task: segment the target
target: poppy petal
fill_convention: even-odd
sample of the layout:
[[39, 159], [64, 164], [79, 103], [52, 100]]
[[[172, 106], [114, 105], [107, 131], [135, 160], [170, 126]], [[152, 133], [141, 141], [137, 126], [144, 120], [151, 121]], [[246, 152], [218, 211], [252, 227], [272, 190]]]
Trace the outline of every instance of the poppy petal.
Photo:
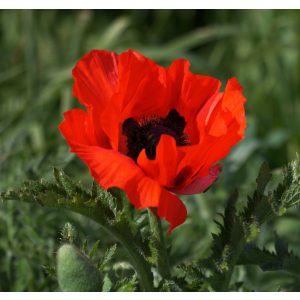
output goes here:
[[58, 127], [63, 135], [66, 139], [70, 146], [71, 144], [78, 143], [92, 145], [97, 145], [97, 141], [95, 137], [93, 121], [89, 114], [81, 109], [73, 109], [64, 113], [64, 119]]
[[146, 175], [158, 181], [161, 185], [166, 187], [170, 187], [174, 186], [174, 182], [176, 175], [177, 161], [177, 157], [176, 142], [174, 138], [168, 135], [164, 134], [160, 136], [160, 140], [156, 148], [156, 156], [154, 160], [150, 160], [146, 155], [145, 149], [141, 152], [138, 158], [138, 165], [142, 168]]
[[245, 99], [242, 93], [242, 89], [237, 80], [234, 78], [229, 80], [224, 92], [207, 103], [199, 113], [197, 117], [198, 126], [200, 133], [201, 140], [199, 145], [202, 160], [205, 162], [205, 166], [204, 170], [207, 170], [211, 165], [225, 157], [233, 146], [244, 137], [244, 131], [246, 127], [246, 124], [244, 108]]
[[171, 66], [167, 70], [168, 74], [172, 79], [173, 94], [172, 97], [176, 101], [172, 104], [180, 114], [184, 117], [187, 124], [185, 130], [192, 144], [199, 142], [199, 134], [196, 121], [196, 115], [207, 101], [218, 94], [221, 84], [219, 80], [210, 76], [198, 75], [191, 73], [189, 69], [190, 64], [188, 60], [180, 59], [174, 61]]
[[197, 177], [193, 163], [199, 156], [199, 146], [193, 153], [190, 153], [191, 147], [185, 147], [187, 151], [183, 151], [182, 147], [177, 147], [175, 139], [173, 137], [166, 135], [162, 135], [156, 149], [156, 156], [154, 160], [148, 159], [144, 150], [141, 153], [138, 158], [138, 165], [142, 168], [146, 175], [158, 181], [163, 186], [169, 190], [178, 194], [195, 194], [200, 193], [207, 189], [218, 177], [221, 170], [221, 165], [217, 165], [210, 168], [209, 172], [206, 176], [201, 175]]
[[195, 145], [180, 147], [180, 151], [184, 153], [183, 157], [179, 163], [177, 173], [185, 172], [187, 180], [180, 184], [180, 189], [192, 183], [197, 177], [209, 176], [209, 169], [213, 165], [226, 156], [234, 145], [244, 137], [244, 132], [246, 125], [244, 109], [244, 105], [245, 99], [242, 93], [242, 89], [236, 79], [230, 79], [226, 87], [224, 92], [212, 98], [204, 104], [197, 116], [197, 120], [200, 136], [200, 143]]
[[185, 206], [179, 198], [175, 195], [169, 192], [164, 189], [162, 189], [161, 197], [157, 211], [158, 216], [167, 220], [170, 224], [167, 234], [170, 234], [174, 228], [178, 226], [183, 223], [186, 219], [187, 215], [187, 211]]
[[240, 138], [244, 137], [244, 130], [246, 126], [244, 107], [245, 99], [242, 94], [242, 88], [236, 79], [232, 78], [233, 79], [229, 79], [224, 92], [216, 105], [217, 106], [212, 106], [210, 111], [207, 115], [205, 121], [206, 129], [210, 135], [218, 137], [223, 135], [227, 133], [227, 129], [235, 122], [239, 123], [239, 127], [238, 134], [242, 137]]
[[193, 182], [186, 186], [182, 188], [173, 189], [171, 190], [177, 194], [186, 195], [198, 194], [206, 191], [217, 179], [218, 178], [222, 168], [220, 164], [218, 164], [210, 168], [209, 173], [207, 176], [201, 176], [195, 179]]
[[[141, 169], [135, 163], [132, 159], [113, 150], [106, 149], [95, 146], [90, 146], [83, 144], [89, 142], [84, 132], [80, 131], [82, 139], [72, 135], [72, 131], [69, 131], [69, 125], [65, 120], [60, 127], [63, 134], [68, 141], [72, 152], [76, 153], [87, 165], [92, 175], [99, 184], [106, 189], [113, 187], [119, 187], [125, 191], [130, 202], [137, 208], [149, 208], [147, 207], [157, 208], [158, 215], [170, 223], [169, 233], [176, 227], [185, 221], [186, 217], [186, 209], [180, 199], [160, 186], [158, 182], [146, 176]], [[79, 115], [84, 116], [85, 111], [79, 110]], [[68, 113], [66, 120], [71, 119], [68, 117], [75, 117]], [[83, 118], [78, 121], [85, 121]]]
[[154, 115], [164, 115], [168, 113], [170, 106], [170, 88], [166, 83], [166, 73], [164, 68], [158, 65], [149, 59], [134, 51], [130, 50], [119, 55], [118, 60], [119, 87], [117, 92], [112, 98], [110, 104], [106, 109], [104, 113], [105, 118], [103, 121], [104, 130], [110, 138], [113, 149], [118, 150], [121, 137], [121, 124], [128, 118], [141, 118]]
[[161, 190], [160, 185], [155, 181], [147, 177], [131, 158], [124, 155], [113, 150], [101, 148], [96, 146], [88, 146], [80, 144], [72, 145], [71, 151], [76, 153], [88, 166], [92, 175], [95, 179], [103, 188], [107, 189], [111, 187], [118, 187], [125, 190], [130, 201], [136, 208], [157, 207], [159, 202]]
[[[171, 224], [168, 233], [185, 221], [187, 213], [186, 207], [175, 194], [192, 194], [204, 192], [218, 177], [222, 167], [216, 163], [227, 155], [231, 148], [243, 137], [246, 125], [244, 107], [245, 99], [242, 94], [242, 89], [235, 77], [229, 80], [224, 93], [220, 93], [220, 81], [213, 77], [192, 74], [189, 69], [189, 62], [182, 59], [175, 61], [166, 69], [133, 50], [120, 54], [99, 50], [94, 50], [87, 54], [78, 62], [73, 71], [74, 83], [73, 94], [88, 110], [74, 109], [64, 114], [64, 121], [58, 126], [72, 150], [85, 162], [96, 181], [105, 188], [118, 187], [125, 191], [130, 202], [137, 208], [155, 208], [159, 217], [167, 220]], [[187, 142], [179, 143], [167, 129], [155, 136], [156, 155], [154, 159], [149, 159], [145, 151], [148, 141], [143, 134], [135, 133], [141, 149], [137, 160], [126, 155], [131, 139], [122, 132], [125, 120], [132, 117], [139, 125], [136, 130], [144, 130], [149, 121], [164, 120], [172, 110], [176, 110], [185, 126], [181, 127], [182, 139], [187, 135]], [[166, 123], [166, 127], [178, 126], [175, 121], [167, 118], [171, 125]]]
[[93, 121], [95, 125], [95, 133], [99, 142], [98, 145], [104, 147], [109, 148], [111, 147], [107, 136], [104, 132], [102, 122], [104, 109], [110, 101], [117, 88], [118, 80], [118, 68], [117, 70], [118, 56], [116, 53], [102, 50], [93, 50], [81, 58], [73, 70], [72, 74], [74, 79], [73, 94], [82, 104], [86, 106], [88, 110], [93, 116]]
[[95, 119], [90, 111], [86, 112], [81, 109], [73, 109], [64, 113], [64, 119], [58, 127], [59, 129], [66, 139], [69, 145], [75, 144], [77, 143], [89, 145], [96, 145], [101, 146], [106, 148], [109, 147], [109, 142], [106, 136], [103, 131], [94, 124]]
[[116, 89], [118, 81], [118, 71], [117, 67], [118, 57], [117, 53], [101, 50], [93, 50], [81, 58], [73, 70], [72, 73], [74, 79], [73, 94], [81, 103], [87, 107], [90, 106], [100, 106], [102, 109], [107, 103]]
[[166, 97], [168, 92], [166, 84], [166, 74], [165, 69], [146, 57], [132, 50], [126, 52], [119, 55], [119, 68], [120, 90], [116, 99], [121, 107], [125, 118], [130, 117], [136, 118], [154, 114], [159, 115], [166, 113], [170, 106], [169, 101], [169, 97]]

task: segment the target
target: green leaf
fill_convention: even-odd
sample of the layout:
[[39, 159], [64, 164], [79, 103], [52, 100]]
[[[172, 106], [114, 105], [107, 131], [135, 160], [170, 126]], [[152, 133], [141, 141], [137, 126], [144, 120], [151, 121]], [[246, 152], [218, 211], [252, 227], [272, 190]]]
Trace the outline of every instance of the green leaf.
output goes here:
[[282, 215], [289, 208], [293, 206], [299, 205], [300, 201], [300, 163], [299, 156], [297, 153], [296, 159], [288, 164], [284, 171], [282, 183], [278, 185], [278, 186], [272, 194], [271, 192], [269, 196], [274, 212], [278, 215]]
[[[150, 266], [146, 260], [143, 252], [146, 247], [140, 232], [137, 228], [135, 222], [131, 222], [126, 209], [119, 209], [116, 205], [119, 200], [115, 198], [112, 194], [99, 186], [92, 189], [92, 191], [87, 191], [80, 185], [75, 183], [61, 171], [55, 169], [54, 174], [55, 182], [42, 180], [26, 182], [21, 188], [11, 191], [0, 193], [0, 199], [5, 200], [14, 200], [37, 203], [41, 205], [54, 208], [67, 209], [90, 218], [102, 226], [102, 228], [110, 234], [124, 246], [139, 276], [140, 282], [144, 290], [153, 291], [153, 276], [151, 272]], [[96, 198], [91, 197], [96, 195]]]
[[223, 224], [217, 222], [220, 229], [219, 234], [213, 236], [212, 254], [210, 258], [214, 263], [215, 268], [221, 273], [226, 273], [231, 267], [231, 260], [233, 259], [232, 255], [238, 250], [238, 245], [241, 238], [243, 234], [243, 229], [240, 222], [239, 218], [236, 214], [236, 203], [239, 195], [236, 190], [229, 198], [225, 209], [225, 213], [223, 217]]
[[89, 258], [93, 258], [95, 256], [96, 252], [98, 249], [100, 242], [100, 240], [97, 240], [94, 244], [92, 248], [88, 254]]
[[161, 292], [182, 292], [182, 289], [177, 285], [175, 281], [171, 280], [163, 280], [162, 285], [160, 289]]
[[265, 249], [260, 249], [253, 245], [246, 245], [238, 260], [237, 265], [257, 265], [264, 271], [285, 271], [293, 274], [300, 275], [300, 258], [294, 255], [293, 253], [284, 251], [284, 253], [273, 253]]
[[108, 274], [105, 274], [103, 281], [102, 291], [104, 292], [108, 292], [111, 291], [113, 284]]
[[270, 170], [268, 165], [265, 161], [261, 167], [256, 181], [257, 183], [257, 187], [252, 196], [248, 198], [247, 205], [242, 213], [242, 217], [246, 233], [249, 241], [253, 239], [253, 232], [250, 228], [246, 228], [252, 226], [253, 223], [257, 228], [272, 211], [271, 203], [269, 201], [268, 197], [264, 195], [265, 188], [271, 178]]
[[117, 289], [115, 290], [118, 292], [132, 292], [136, 291], [137, 287], [137, 280], [136, 275], [133, 275], [133, 276], [129, 278], [125, 278], [116, 284]]
[[107, 203], [114, 203], [114, 198], [110, 193], [99, 186], [97, 188], [97, 194], [96, 198], [92, 198], [92, 194], [96, 191], [89, 192], [83, 189], [80, 185], [76, 184], [63, 172], [57, 169], [54, 169], [54, 174], [55, 182], [42, 180], [38, 181], [31, 181], [25, 182], [23, 187], [15, 190], [1, 193], [0, 198], [3, 200], [16, 200], [28, 202], [35, 202], [44, 206], [56, 208], [65, 208], [82, 214], [93, 219], [105, 227], [110, 221], [114, 219], [114, 213]]
[[82, 252], [86, 254], [88, 250], [87, 251], [88, 247], [88, 241], [89, 240], [85, 239], [82, 244], [81, 249]]
[[106, 265], [111, 261], [117, 249], [117, 245], [115, 243], [113, 246], [108, 249], [107, 250], [98, 266], [99, 269], [102, 270], [103, 270]]
[[161, 221], [154, 210], [148, 209], [149, 223], [150, 223], [149, 244], [150, 254], [148, 257], [148, 261], [157, 267], [159, 272], [162, 277], [166, 279], [170, 279], [171, 275], [169, 259], [169, 254], [167, 250], [165, 239], [164, 234], [163, 236]]
[[197, 262], [193, 262], [189, 263], [185, 263], [181, 264], [176, 267], [180, 274], [180, 277], [183, 277], [180, 281], [178, 277], [176, 280], [176, 286], [174, 286], [172, 281], [166, 280], [165, 280], [161, 283], [163, 283], [161, 290], [164, 291], [175, 291], [174, 289], [178, 288], [183, 290], [184, 291], [202, 291], [205, 284], [208, 284], [207, 278], [205, 274], [205, 268], [201, 268]]
[[[260, 231], [260, 225], [273, 218], [284, 213], [288, 208], [294, 205], [298, 205], [300, 201], [300, 168], [299, 157], [297, 156], [296, 160], [288, 164], [287, 168], [283, 171], [283, 180], [274, 191], [269, 191], [268, 195], [265, 195], [265, 189], [271, 177], [270, 171], [268, 166], [265, 162], [261, 167], [257, 180], [257, 187], [252, 196], [248, 198], [246, 206], [241, 213], [237, 213], [235, 207], [237, 199], [237, 194], [233, 194], [228, 201], [223, 218], [223, 223], [216, 222], [221, 231], [213, 236], [212, 255], [204, 261], [199, 261], [199, 265], [209, 269], [213, 274], [209, 277], [209, 281], [214, 290], [221, 291], [225, 291], [229, 289], [230, 281], [234, 266], [240, 259], [240, 254], [245, 261], [244, 249], [249, 242], [253, 241]], [[275, 247], [282, 259], [275, 266], [274, 263], [267, 264], [260, 260], [256, 250], [252, 250], [251, 255], [247, 251], [248, 258], [254, 265], [256, 260], [262, 269], [284, 269], [294, 272], [298, 263], [298, 259], [288, 252], [286, 245], [281, 241], [277, 239]], [[266, 259], [274, 258], [271, 254], [264, 252], [260, 255]]]
[[58, 170], [57, 168], [54, 168], [54, 176], [58, 184], [61, 188], [63, 188], [67, 195], [71, 197], [77, 194], [79, 194], [83, 193], [83, 190], [78, 187], [62, 170]]
[[62, 240], [66, 242], [73, 243], [78, 240], [78, 234], [75, 228], [71, 223], [67, 222], [64, 226], [62, 230], [61, 231]]

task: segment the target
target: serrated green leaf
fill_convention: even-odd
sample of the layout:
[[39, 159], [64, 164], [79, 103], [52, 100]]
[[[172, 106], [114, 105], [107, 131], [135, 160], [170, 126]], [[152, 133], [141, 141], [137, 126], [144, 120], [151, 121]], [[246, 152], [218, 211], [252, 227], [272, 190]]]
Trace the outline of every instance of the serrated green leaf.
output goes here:
[[78, 193], [82, 192], [82, 191], [63, 171], [56, 168], [53, 169], [54, 176], [58, 184], [66, 191], [67, 195], [71, 197], [77, 194]]
[[128, 200], [126, 194], [127, 193], [119, 188], [115, 187], [112, 187], [107, 190], [113, 195], [116, 200], [115, 202], [116, 210], [119, 211], [123, 210], [126, 205], [128, 204]]
[[132, 292], [136, 291], [137, 287], [137, 280], [136, 275], [134, 275], [130, 278], [125, 278], [116, 284], [117, 289], [115, 290], [118, 292]]
[[273, 271], [280, 270], [288, 272], [295, 274], [299, 276], [300, 274], [300, 258], [295, 256], [294, 254], [289, 252], [284, 254], [279, 255], [271, 252], [265, 249], [260, 249], [255, 246], [251, 245], [247, 245], [244, 249], [239, 258], [237, 264], [240, 265], [257, 265], [264, 271]]
[[117, 249], [117, 245], [115, 243], [113, 246], [106, 250], [106, 251], [102, 259], [98, 265], [98, 268], [101, 270], [103, 270], [106, 265], [111, 261]]
[[20, 188], [10, 192], [1, 192], [0, 199], [5, 200], [16, 200], [35, 203], [54, 208], [67, 209], [90, 218], [102, 226], [102, 228], [110, 234], [116, 239], [125, 247], [134, 266], [141, 280], [142, 289], [149, 291], [153, 291], [153, 276], [150, 268], [144, 256], [143, 251], [145, 245], [138, 231], [132, 227], [129, 221], [124, 210], [115, 214], [113, 204], [115, 200], [113, 195], [100, 187], [97, 188], [97, 195], [96, 199], [92, 198], [92, 193], [86, 191], [78, 184], [71, 187], [67, 185], [71, 182], [67, 180], [67, 184], [62, 181], [63, 173], [57, 170], [55, 176], [57, 177], [56, 182], [46, 181], [37, 181], [33, 183], [29, 183]]
[[92, 248], [88, 254], [89, 257], [92, 258], [94, 257], [98, 249], [100, 242], [100, 240], [97, 240], [94, 244]]
[[244, 227], [245, 238], [247, 243], [248, 243], [254, 240], [260, 232], [260, 228], [258, 223], [254, 218], [253, 221], [249, 223], [243, 223]]
[[281, 184], [279, 184], [275, 191], [269, 194], [269, 200], [272, 204], [273, 209], [275, 214], [281, 215], [289, 208], [300, 204], [300, 159], [297, 153], [296, 159], [288, 164], [284, 171], [283, 179]]
[[150, 256], [148, 256], [148, 261], [157, 267], [159, 272], [162, 277], [166, 279], [170, 279], [171, 277], [169, 258], [166, 246], [164, 237], [162, 231], [161, 222], [157, 215], [155, 211], [148, 209], [148, 213], [150, 226], [150, 233], [149, 242]]
[[82, 252], [86, 254], [88, 250], [87, 251], [88, 247], [88, 241], [89, 240], [85, 239], [82, 244], [81, 249]]
[[[170, 289], [170, 291], [176, 291], [173, 289], [183, 289], [183, 291], [202, 291], [205, 283], [207, 283], [207, 278], [205, 275], [204, 270], [205, 268], [200, 267], [199, 263], [195, 262], [190, 262], [192, 263], [181, 264], [177, 266], [177, 270], [181, 273], [180, 277], [184, 277], [181, 279], [177, 278], [176, 281], [176, 286], [177, 287], [173, 286], [173, 281], [165, 280], [163, 280], [163, 285], [166, 281], [167, 285], [166, 286], [162, 285], [162, 291], [167, 291], [167, 289]], [[169, 283], [171, 283], [171, 286], [169, 286]]]
[[61, 235], [63, 240], [69, 242], [69, 243], [73, 243], [77, 240], [78, 236], [78, 234], [75, 228], [71, 223], [67, 222], [63, 227], [61, 231]]
[[[182, 289], [177, 285], [175, 281], [171, 280], [163, 280], [161, 288], [159, 290], [162, 292], [182, 292]], [[193, 289], [196, 290], [197, 290], [197, 288]]]
[[113, 285], [113, 284], [108, 275], [109, 274], [105, 274], [103, 281], [102, 291], [105, 292], [110, 292]]

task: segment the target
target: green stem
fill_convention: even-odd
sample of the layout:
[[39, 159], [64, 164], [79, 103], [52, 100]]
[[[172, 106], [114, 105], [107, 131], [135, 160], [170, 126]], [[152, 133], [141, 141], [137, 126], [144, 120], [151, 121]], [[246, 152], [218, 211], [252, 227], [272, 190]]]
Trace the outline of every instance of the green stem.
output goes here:
[[220, 291], [224, 292], [229, 291], [230, 282], [231, 280], [234, 269], [240, 255], [245, 244], [245, 239], [241, 239], [238, 244], [228, 264], [229, 264], [229, 269], [225, 273], [220, 287]]
[[[153, 277], [150, 265], [145, 259], [138, 249], [139, 248], [134, 241], [134, 237], [130, 238], [126, 237], [117, 229], [102, 221], [101, 212], [87, 208], [87, 209], [75, 207], [70, 202], [68, 209], [72, 211], [80, 214], [86, 217], [90, 218], [100, 225], [106, 232], [112, 236], [119, 242], [124, 246], [138, 275], [143, 291], [148, 292], [156, 291], [153, 284]], [[47, 205], [47, 207], [58, 208], [67, 208], [61, 203], [53, 203], [53, 205]]]
[[143, 290], [148, 292], [153, 291], [155, 290], [153, 284], [153, 278], [151, 270], [147, 263], [143, 257], [138, 251], [137, 247], [133, 241], [131, 240], [126, 239], [122, 234], [113, 228], [101, 224], [104, 229], [117, 240], [123, 245], [131, 259], [137, 273], [140, 279]]
[[155, 262], [157, 266], [158, 270], [162, 277], [166, 279], [170, 279], [171, 277], [170, 265], [164, 235], [162, 228], [161, 221], [157, 215], [153, 210], [149, 209], [148, 210], [149, 219], [151, 234], [152, 232], [152, 238], [151, 240], [152, 246], [155, 250]]
[[105, 231], [111, 235], [118, 241], [123, 245], [127, 252], [137, 273], [144, 291], [155, 291], [153, 284], [153, 277], [150, 266], [148, 263], [139, 251], [137, 246], [134, 241], [134, 238], [129, 239], [123, 235], [120, 231], [113, 227], [101, 221], [102, 218], [97, 214], [97, 211], [89, 211], [91, 210], [84, 211], [81, 207], [78, 211], [76, 208], [73, 208], [73, 211], [77, 212], [90, 218], [97, 222]]

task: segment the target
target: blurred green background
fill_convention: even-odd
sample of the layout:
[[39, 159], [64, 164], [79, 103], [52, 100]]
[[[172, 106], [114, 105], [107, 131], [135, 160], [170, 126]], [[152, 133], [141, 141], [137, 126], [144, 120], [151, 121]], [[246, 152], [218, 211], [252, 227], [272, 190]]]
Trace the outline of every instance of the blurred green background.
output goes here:
[[[87, 183], [91, 182], [87, 169], [77, 158], [69, 153], [67, 145], [57, 129], [63, 112], [77, 105], [71, 94], [72, 83], [71, 69], [81, 56], [92, 49], [105, 49], [121, 52], [131, 47], [167, 67], [174, 58], [186, 58], [191, 60], [191, 71], [220, 78], [224, 84], [229, 77], [236, 76], [242, 85], [247, 99], [247, 129], [246, 138], [231, 153], [225, 161], [223, 174], [213, 188], [203, 195], [197, 195], [185, 200], [189, 210], [189, 220], [171, 235], [173, 264], [206, 256], [209, 250], [212, 232], [217, 230], [213, 221], [223, 209], [225, 199], [234, 188], [239, 187], [242, 202], [255, 184], [255, 179], [261, 162], [267, 159], [275, 173], [287, 162], [295, 157], [300, 145], [300, 75], [299, 44], [300, 11], [278, 10], [213, 10], [209, 11], [177, 10], [151, 10], [43, 11], [1, 10], [0, 18], [0, 191], [19, 186], [24, 180], [50, 176], [53, 166], [63, 168], [71, 177]], [[69, 221], [75, 225], [82, 239], [88, 239], [88, 244], [100, 238], [103, 251], [114, 242], [95, 223], [77, 215], [61, 211], [47, 209], [27, 204], [10, 202], [0, 204], [0, 291], [53, 291], [58, 289], [53, 268], [55, 264], [55, 253], [60, 242], [60, 231], [65, 222]], [[244, 290], [273, 291], [279, 290], [300, 291], [300, 280], [294, 276], [278, 272], [263, 272], [255, 267], [238, 267], [234, 274], [236, 280], [244, 281]], [[283, 217], [264, 226], [256, 243], [272, 250], [275, 230], [289, 244], [289, 248], [300, 255], [300, 210], [294, 209]], [[126, 256], [120, 249], [115, 262], [126, 260]]]

